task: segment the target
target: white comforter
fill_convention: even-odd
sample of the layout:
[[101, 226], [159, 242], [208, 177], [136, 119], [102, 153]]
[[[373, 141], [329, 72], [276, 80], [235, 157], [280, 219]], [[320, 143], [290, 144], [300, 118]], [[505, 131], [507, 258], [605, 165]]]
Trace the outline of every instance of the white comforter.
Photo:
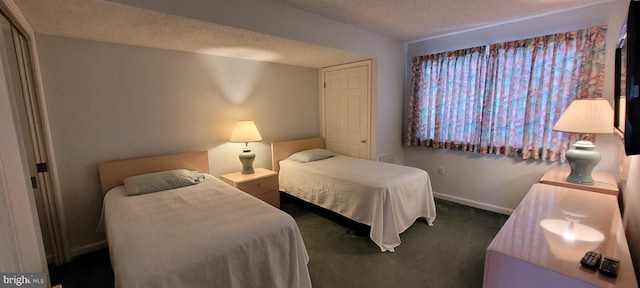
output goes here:
[[436, 211], [429, 175], [424, 171], [416, 168], [373, 161], [344, 156], [336, 156], [326, 159], [305, 163], [301, 163], [290, 160], [279, 161], [280, 167], [279, 180], [280, 190], [296, 197], [338, 213], [353, 220], [371, 226], [370, 237], [383, 251], [392, 251], [401, 243], [399, 234], [406, 230], [420, 217], [424, 217], [430, 226], [435, 219]]
[[289, 215], [233, 187], [210, 175], [206, 175], [206, 181], [193, 186], [136, 196], [125, 196], [123, 185], [115, 188], [105, 196], [105, 222], [116, 287], [312, 287], [307, 267], [308, 255], [296, 223]]

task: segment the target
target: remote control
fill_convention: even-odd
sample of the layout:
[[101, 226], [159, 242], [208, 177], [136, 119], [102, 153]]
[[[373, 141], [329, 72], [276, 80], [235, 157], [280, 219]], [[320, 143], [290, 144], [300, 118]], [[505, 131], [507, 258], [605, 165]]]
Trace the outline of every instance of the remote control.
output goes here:
[[600, 266], [601, 254], [593, 251], [590, 251], [586, 253], [585, 254], [581, 261], [580, 260], [581, 265], [588, 269], [595, 270]]
[[602, 262], [599, 268], [600, 273], [607, 276], [612, 277], [617, 277], [619, 267], [620, 263], [620, 260], [608, 257], [603, 257]]

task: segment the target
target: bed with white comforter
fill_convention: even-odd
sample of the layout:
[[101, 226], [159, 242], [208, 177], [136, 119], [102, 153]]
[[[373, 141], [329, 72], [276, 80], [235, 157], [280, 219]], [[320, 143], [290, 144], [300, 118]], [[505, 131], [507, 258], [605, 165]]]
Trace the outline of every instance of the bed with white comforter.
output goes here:
[[338, 213], [346, 217], [371, 227], [370, 238], [383, 251], [392, 251], [401, 243], [400, 234], [411, 226], [419, 218], [425, 218], [430, 226], [436, 218], [436, 210], [429, 175], [423, 170], [416, 168], [356, 158], [336, 154], [336, 156], [320, 160], [302, 163], [288, 159], [279, 161], [279, 180], [280, 190], [301, 199]]
[[302, 239], [294, 219], [287, 214], [233, 187], [206, 173], [205, 181], [196, 185], [135, 196], [126, 196], [124, 186], [113, 187], [104, 197], [105, 223], [116, 287], [311, 287], [307, 266], [308, 256]]

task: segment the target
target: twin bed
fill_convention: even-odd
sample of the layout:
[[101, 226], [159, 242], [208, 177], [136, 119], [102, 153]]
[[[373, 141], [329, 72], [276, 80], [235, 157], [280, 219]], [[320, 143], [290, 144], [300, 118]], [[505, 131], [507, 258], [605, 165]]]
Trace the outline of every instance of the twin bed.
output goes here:
[[340, 155], [324, 150], [324, 138], [312, 138], [272, 143], [272, 165], [274, 170], [279, 172], [279, 180], [280, 190], [295, 197], [332, 211], [360, 223], [370, 226], [370, 238], [383, 251], [394, 251], [394, 248], [400, 245], [400, 234], [411, 226], [419, 218], [424, 218], [430, 226], [436, 218], [436, 210], [429, 175], [422, 169], [367, 160]]
[[[256, 198], [229, 185], [209, 174], [208, 153], [204, 151], [134, 159], [103, 162], [98, 165], [104, 200], [104, 219], [116, 287], [312, 287], [307, 265], [309, 259], [302, 237], [294, 219], [289, 215]], [[436, 214], [430, 181], [426, 172], [419, 169], [338, 155], [325, 150], [323, 137], [272, 143], [273, 170], [279, 171], [280, 190], [293, 196], [330, 210], [371, 227], [370, 238], [383, 251], [393, 251], [400, 243], [399, 234], [408, 228], [419, 218], [424, 218], [431, 226]], [[174, 185], [171, 189], [155, 187], [158, 182], [173, 184], [176, 170], [182, 173], [179, 180], [190, 179], [188, 185]]]
[[[116, 287], [312, 287], [307, 267], [308, 255], [298, 228], [292, 217], [268, 204], [241, 191], [208, 174], [208, 154], [207, 151], [100, 163], [99, 170], [104, 198], [104, 217]], [[130, 176], [175, 169], [183, 169], [202, 172], [197, 184], [161, 191], [129, 196], [122, 181]]]

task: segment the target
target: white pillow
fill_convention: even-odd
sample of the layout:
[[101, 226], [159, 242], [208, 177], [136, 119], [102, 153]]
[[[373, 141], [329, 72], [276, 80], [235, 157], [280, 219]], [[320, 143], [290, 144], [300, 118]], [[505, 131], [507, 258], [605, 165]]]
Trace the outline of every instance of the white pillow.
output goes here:
[[171, 170], [137, 175], [128, 177], [123, 180], [125, 191], [127, 195], [137, 195], [172, 189], [193, 185], [199, 183], [204, 179], [204, 175], [196, 171], [191, 171], [184, 169], [179, 169], [175, 170]]
[[329, 158], [335, 156], [335, 153], [328, 150], [316, 148], [314, 149], [304, 150], [290, 155], [287, 159], [303, 163], [315, 161], [324, 159]]

